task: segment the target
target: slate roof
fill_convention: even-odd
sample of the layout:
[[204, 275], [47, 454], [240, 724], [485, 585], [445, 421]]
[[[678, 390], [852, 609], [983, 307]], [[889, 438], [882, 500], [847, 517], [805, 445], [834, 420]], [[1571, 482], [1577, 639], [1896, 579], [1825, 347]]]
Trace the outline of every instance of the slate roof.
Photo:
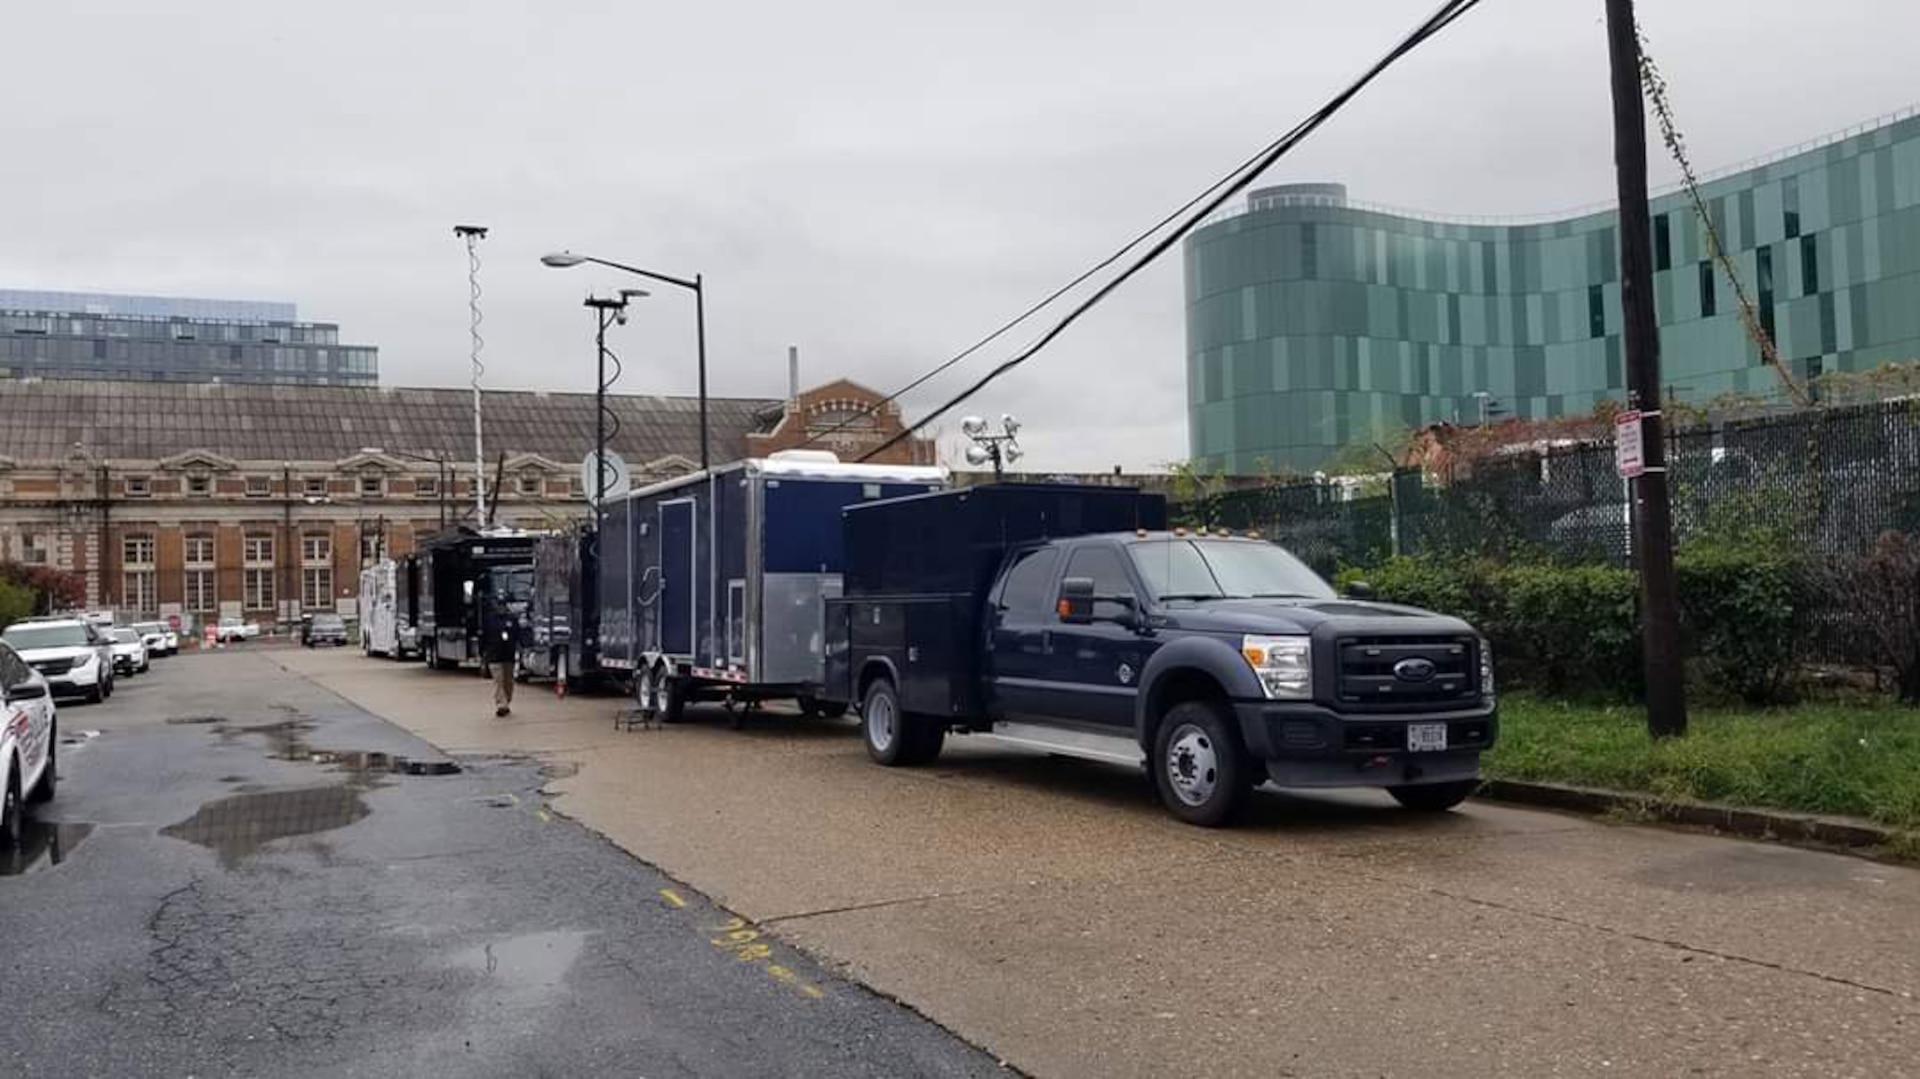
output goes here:
[[[370, 447], [464, 460], [472, 458], [471, 395], [468, 389], [197, 384], [64, 380], [0, 381], [0, 455], [21, 463], [66, 458], [77, 441], [92, 455], [126, 459], [158, 459], [196, 448], [239, 460], [340, 460]], [[484, 437], [488, 457], [534, 453], [565, 464], [583, 459], [593, 445], [595, 412], [592, 394], [483, 390]], [[698, 398], [611, 394], [608, 400], [619, 425], [610, 444], [633, 466], [676, 454], [698, 462]], [[782, 402], [769, 399], [709, 398], [712, 460], [722, 462], [745, 456], [745, 434], [769, 429], [779, 416]]]

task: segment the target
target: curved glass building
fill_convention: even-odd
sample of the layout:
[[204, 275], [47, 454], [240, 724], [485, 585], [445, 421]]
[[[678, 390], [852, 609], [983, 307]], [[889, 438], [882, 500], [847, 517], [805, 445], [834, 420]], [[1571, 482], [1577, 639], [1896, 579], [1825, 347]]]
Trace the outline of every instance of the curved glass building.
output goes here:
[[[1196, 462], [1231, 473], [1314, 469], [1343, 447], [1441, 420], [1476, 421], [1483, 409], [1534, 418], [1589, 412], [1599, 401], [1624, 399], [1617, 220], [1613, 211], [1527, 224], [1491, 224], [1423, 218], [1351, 204], [1340, 184], [1295, 184], [1253, 191], [1242, 208], [1197, 230], [1185, 243], [1189, 439]], [[1920, 358], [1920, 114], [1903, 115], [1702, 184], [1709, 212], [1782, 356], [1800, 377]], [[1665, 382], [1684, 400], [1704, 402], [1730, 392], [1771, 397], [1780, 387], [1742, 327], [1731, 285], [1709, 260], [1707, 238], [1683, 192], [1653, 200], [1655, 288]]]

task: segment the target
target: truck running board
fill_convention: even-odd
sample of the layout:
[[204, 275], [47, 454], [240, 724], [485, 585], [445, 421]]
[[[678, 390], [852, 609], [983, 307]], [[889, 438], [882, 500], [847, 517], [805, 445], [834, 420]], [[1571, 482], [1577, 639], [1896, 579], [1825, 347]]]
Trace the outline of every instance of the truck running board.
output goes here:
[[1144, 767], [1144, 755], [1135, 741], [1129, 737], [1031, 724], [1002, 721], [994, 723], [991, 733], [984, 733], [977, 736], [1009, 744], [1070, 757], [1138, 767]]

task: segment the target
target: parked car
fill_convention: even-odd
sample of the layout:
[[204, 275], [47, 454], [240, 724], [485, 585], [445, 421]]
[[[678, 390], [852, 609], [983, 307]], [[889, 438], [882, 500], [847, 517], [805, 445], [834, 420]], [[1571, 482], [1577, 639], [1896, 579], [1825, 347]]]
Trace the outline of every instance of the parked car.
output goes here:
[[112, 631], [112, 655], [115, 674], [133, 675], [146, 672], [150, 666], [150, 651], [143, 635], [134, 628], [116, 626]]
[[134, 624], [132, 628], [139, 634], [149, 654], [156, 656], [165, 656], [173, 654], [177, 649], [177, 637], [174, 643], [170, 644], [169, 633], [165, 624], [158, 622], [143, 622]]
[[0, 697], [11, 720], [0, 731], [0, 848], [17, 848], [23, 837], [24, 814], [28, 805], [48, 802], [54, 797], [57, 778], [57, 717], [48, 682], [14, 647], [0, 642]]
[[113, 688], [112, 641], [91, 623], [78, 617], [55, 617], [18, 621], [7, 627], [0, 639], [12, 646], [26, 662], [43, 676], [52, 694], [82, 695], [96, 704], [111, 695]]
[[235, 642], [257, 638], [261, 632], [258, 623], [246, 622], [238, 618], [221, 618], [218, 624], [217, 633], [219, 639], [224, 642]]
[[314, 615], [305, 628], [302, 643], [308, 647], [317, 647], [321, 645], [343, 646], [348, 643], [347, 628], [343, 619], [337, 614], [320, 613]]

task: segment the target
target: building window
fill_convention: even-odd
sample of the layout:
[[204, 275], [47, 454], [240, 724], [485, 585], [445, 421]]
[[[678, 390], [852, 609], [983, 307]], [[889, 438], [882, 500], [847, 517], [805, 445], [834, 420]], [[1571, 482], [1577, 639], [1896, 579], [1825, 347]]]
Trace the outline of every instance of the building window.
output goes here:
[[243, 601], [245, 609], [254, 610], [271, 610], [274, 605], [274, 571], [269, 568], [248, 568], [243, 570]]
[[302, 567], [302, 592], [301, 601], [303, 609], [331, 609], [333, 605], [331, 578], [331, 569], [327, 567]]
[[190, 566], [212, 567], [215, 560], [215, 537], [209, 533], [189, 533], [184, 538], [184, 563]]
[[528, 497], [538, 497], [544, 493], [544, 477], [538, 474], [522, 474], [518, 480], [520, 495]]
[[1712, 317], [1716, 314], [1715, 291], [1715, 275], [1713, 263], [1709, 261], [1703, 261], [1698, 264], [1700, 303], [1700, 312], [1702, 317]]
[[270, 495], [270, 480], [267, 476], [254, 475], [246, 477], [245, 484], [245, 493], [247, 497], [266, 497]]
[[22, 548], [21, 562], [32, 565], [43, 565], [50, 562], [49, 537], [43, 534], [31, 533], [24, 533], [21, 538]]
[[1813, 295], [1820, 292], [1817, 243], [1815, 235], [1807, 234], [1800, 238], [1803, 285], [1803, 295]]
[[1588, 288], [1590, 336], [1594, 338], [1604, 337], [1606, 332], [1605, 323], [1604, 285], [1593, 285]]
[[303, 535], [301, 553], [303, 563], [317, 563], [330, 564], [332, 557], [332, 537], [323, 533]]
[[382, 498], [385, 493], [385, 480], [383, 476], [378, 474], [365, 474], [360, 477], [359, 486], [360, 495], [364, 498]]
[[439, 476], [418, 476], [414, 482], [414, 490], [417, 497], [437, 497], [440, 492]]
[[210, 495], [212, 488], [211, 476], [198, 474], [188, 476], [186, 483], [186, 488], [189, 495], [200, 496]]
[[148, 534], [123, 536], [122, 560], [124, 565], [130, 568], [136, 567], [151, 568], [154, 562], [155, 541], [153, 536]]
[[569, 478], [568, 490], [570, 497], [577, 498], [583, 497], [583, 488], [579, 477], [577, 475]]
[[270, 533], [248, 533], [243, 540], [243, 561], [249, 566], [264, 565], [270, 568], [274, 557], [274, 536]]
[[360, 536], [360, 562], [363, 567], [369, 566], [380, 560], [384, 555], [384, 537], [380, 531], [363, 531]]
[[215, 537], [210, 533], [189, 533], [184, 538], [184, 598], [187, 609], [195, 613], [211, 613], [217, 609], [216, 576], [214, 571], [215, 551]]
[[186, 569], [184, 581], [184, 597], [187, 610], [194, 613], [213, 613], [217, 608], [215, 589], [215, 572], [210, 569]]
[[1654, 231], [1654, 255], [1656, 271], [1663, 271], [1671, 269], [1671, 247], [1670, 224], [1668, 215], [1662, 214], [1655, 217], [1653, 221]]
[[155, 584], [155, 572], [149, 568], [144, 570], [129, 570], [123, 573], [122, 603], [132, 611], [145, 613], [157, 610], [157, 602]]
[[1774, 307], [1775, 296], [1772, 251], [1771, 247], [1761, 247], [1756, 252], [1759, 315], [1763, 330], [1770, 340], [1777, 340]]
[[151, 493], [149, 478], [142, 476], [138, 477], [130, 476], [125, 479], [125, 496], [131, 498], [141, 498], [148, 497]]
[[327, 480], [323, 477], [306, 477], [305, 482], [305, 494], [309, 497], [325, 497], [328, 493]]

